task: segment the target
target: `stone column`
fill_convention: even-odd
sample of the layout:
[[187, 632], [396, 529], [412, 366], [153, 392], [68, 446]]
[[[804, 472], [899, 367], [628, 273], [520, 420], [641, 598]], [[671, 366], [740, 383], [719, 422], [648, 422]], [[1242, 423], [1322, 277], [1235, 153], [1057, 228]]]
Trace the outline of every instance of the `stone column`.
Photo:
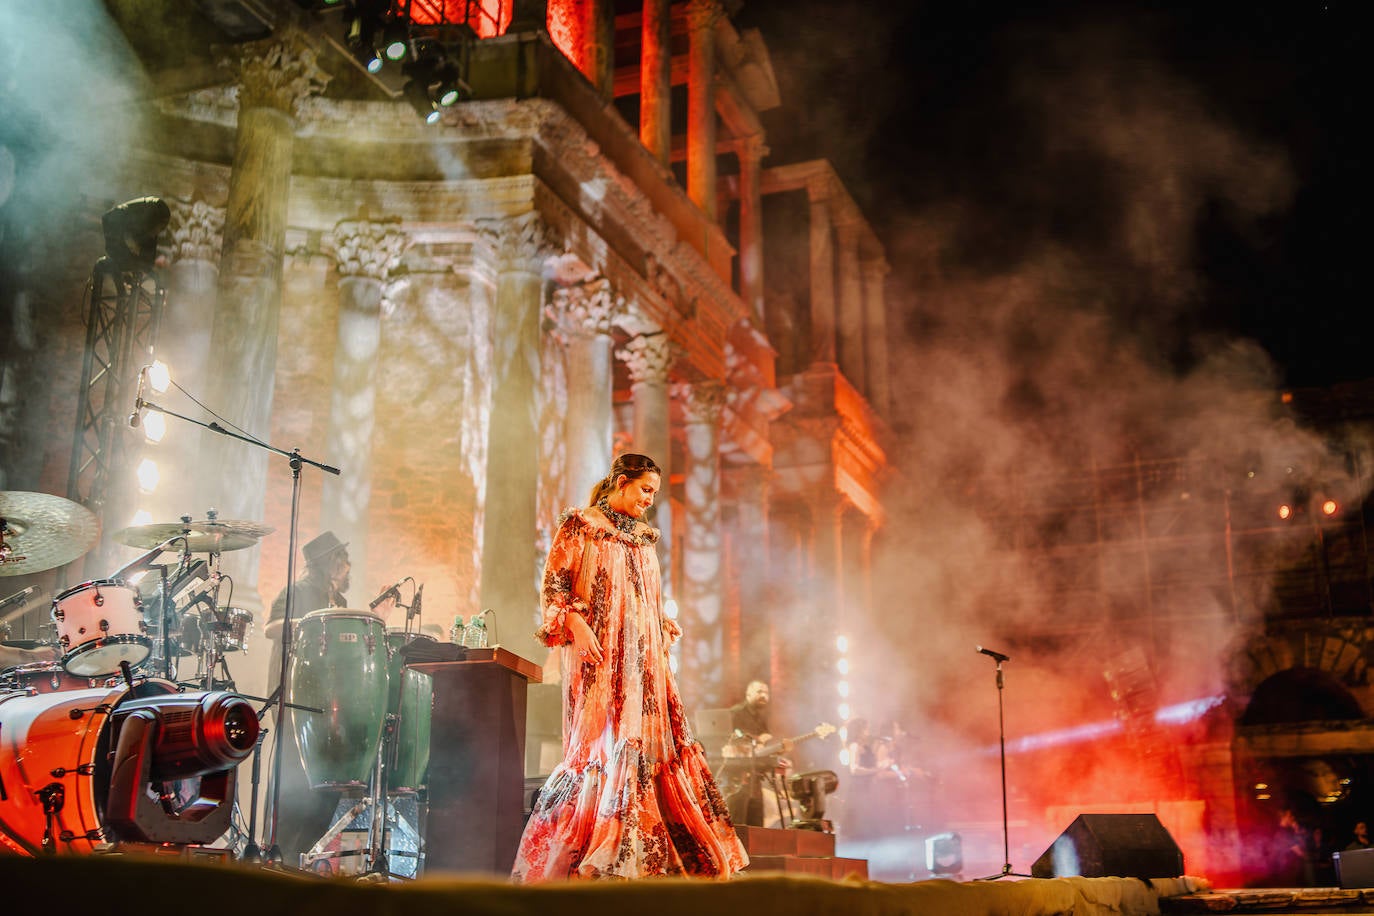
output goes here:
[[371, 491], [372, 444], [375, 422], [377, 358], [381, 337], [381, 307], [386, 279], [398, 264], [407, 242], [396, 221], [373, 221], [364, 219], [340, 222], [334, 230], [335, 257], [339, 274], [339, 302], [329, 425], [322, 458], [342, 471], [339, 476], [325, 475], [322, 489], [321, 530], [331, 530], [347, 543], [352, 569], [353, 606], [380, 590], [379, 577], [368, 568], [369, 507]]
[[858, 255], [858, 224], [851, 219], [836, 225], [838, 281], [838, 360], [842, 374], [859, 391], [866, 394], [865, 329], [864, 293]]
[[890, 409], [891, 393], [885, 297], [885, 277], [889, 270], [887, 262], [881, 258], [873, 258], [862, 262], [864, 312], [865, 352], [867, 375], [866, 393], [871, 407], [881, 416], [886, 418]]
[[565, 505], [583, 505], [592, 486], [606, 474], [611, 464], [614, 429], [613, 416], [613, 343], [611, 335], [614, 320], [623, 309], [623, 300], [615, 296], [608, 279], [596, 278], [588, 281], [559, 289], [554, 293], [554, 312], [559, 327], [566, 339], [565, 362], [567, 374], [564, 441], [567, 458]]
[[669, 371], [677, 355], [666, 333], [661, 332], [634, 335], [615, 355], [626, 364], [630, 376], [633, 407], [633, 437], [635, 450], [655, 459], [664, 472], [660, 496], [653, 511], [652, 522], [662, 532], [657, 547], [666, 599], [674, 594], [672, 559], [672, 511], [669, 484], [672, 472], [671, 459], [671, 406], [668, 379]]
[[764, 266], [760, 175], [761, 161], [769, 153], [761, 135], [751, 135], [740, 142], [738, 151], [740, 172], [739, 177], [740, 210], [739, 225], [740, 247], [739, 255], [740, 293], [759, 327], [764, 327]]
[[671, 0], [644, 0], [642, 10], [640, 88], [640, 138], [643, 145], [665, 168], [670, 166], [672, 132], [671, 115]]
[[614, 97], [614, 72], [615, 14], [613, 0], [586, 0], [588, 21], [586, 34], [587, 42], [586, 56], [590, 69], [587, 75], [603, 101], [610, 103]]
[[496, 295], [492, 332], [493, 345], [491, 391], [492, 407], [488, 438], [488, 457], [482, 550], [481, 605], [494, 611], [501, 642], [519, 655], [541, 663], [546, 653], [537, 646], [533, 635], [539, 620], [538, 591], [539, 567], [537, 497], [540, 474], [538, 415], [544, 260], [548, 257], [547, 229], [540, 216], [533, 212], [504, 220], [482, 220], [478, 229], [488, 237], [496, 255]]
[[845, 598], [845, 556], [843, 519], [846, 503], [830, 484], [825, 484], [811, 497], [810, 506], [812, 520], [810, 569], [812, 612], [814, 621], [830, 621], [832, 627], [844, 618]]
[[[212, 349], [211, 342], [225, 211], [197, 197], [190, 200], [167, 199], [171, 214], [168, 230], [172, 240], [168, 277], [168, 302], [159, 332], [157, 357], [168, 365], [174, 381], [199, 398], [207, 395], [211, 384]], [[201, 519], [207, 506], [195, 505], [198, 473], [197, 462], [207, 436], [223, 441], [220, 436], [168, 417], [168, 434], [159, 447], [162, 478], [169, 485], [165, 494], [161, 494], [155, 520], [170, 521], [186, 513]]]
[[741, 637], [739, 666], [740, 686], [755, 677], [767, 679], [773, 645], [773, 601], [775, 589], [771, 581], [771, 563], [768, 507], [770, 496], [771, 470], [763, 466], [755, 464], [735, 467], [724, 472], [735, 511], [735, 524], [732, 532], [733, 566], [742, 572], [738, 579], [739, 617]]
[[[329, 77], [316, 65], [316, 55], [297, 31], [287, 31], [284, 35], [233, 47], [229, 57], [220, 62], [237, 75], [239, 103], [236, 135], [226, 208], [217, 302], [211, 340], [217, 384], [206, 400], [223, 416], [252, 435], [265, 440], [269, 437], [276, 363], [286, 223], [294, 141], [295, 113], [300, 102], [323, 88]], [[260, 521], [264, 513], [268, 460], [281, 460], [258, 448], [217, 436], [200, 460], [208, 484], [202, 489], [218, 509], [220, 518]], [[258, 549], [226, 553], [221, 569], [236, 580], [235, 600], [253, 611], [262, 607], [257, 591]]]
[[684, 412], [684, 511], [680, 621], [684, 631], [681, 681], [689, 708], [711, 708], [726, 705], [722, 629], [722, 550], [720, 524], [719, 422], [724, 401], [724, 385], [716, 380], [674, 386], [676, 396], [682, 401]]
[[688, 196], [711, 222], [715, 222], [717, 214], [716, 117], [714, 102], [715, 49], [714, 34], [715, 25], [724, 11], [717, 0], [688, 0], [687, 9], [689, 37], [688, 65], [687, 188]]
[[836, 313], [832, 231], [828, 192], [808, 185], [810, 204], [810, 267], [811, 361], [823, 363], [834, 363], [836, 350]]

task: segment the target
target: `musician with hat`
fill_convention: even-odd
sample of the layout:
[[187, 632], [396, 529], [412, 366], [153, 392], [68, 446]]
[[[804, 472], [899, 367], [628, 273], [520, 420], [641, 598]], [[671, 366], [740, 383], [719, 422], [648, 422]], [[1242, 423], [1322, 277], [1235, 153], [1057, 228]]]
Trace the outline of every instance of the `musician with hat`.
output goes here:
[[[316, 790], [309, 783], [293, 735], [293, 710], [287, 709], [284, 722], [278, 723], [277, 738], [285, 742], [281, 755], [281, 789], [277, 796], [280, 807], [277, 819], [276, 843], [285, 865], [297, 867], [300, 855], [308, 851], [330, 828], [340, 795], [337, 790]], [[292, 625], [310, 612], [330, 607], [345, 607], [351, 565], [345, 544], [331, 531], [325, 531], [302, 547], [306, 571], [293, 585]], [[284, 587], [272, 604], [265, 632], [272, 646], [268, 677], [269, 690], [274, 694], [281, 677], [282, 632], [288, 591]], [[268, 803], [274, 795], [269, 784]], [[266, 819], [271, 823], [270, 808]]]

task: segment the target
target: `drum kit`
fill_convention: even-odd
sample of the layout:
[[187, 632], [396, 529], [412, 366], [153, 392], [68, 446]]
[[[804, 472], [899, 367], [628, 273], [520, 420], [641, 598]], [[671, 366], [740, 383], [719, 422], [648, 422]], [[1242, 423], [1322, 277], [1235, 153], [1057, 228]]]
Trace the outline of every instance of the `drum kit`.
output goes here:
[[[23, 855], [96, 852], [118, 846], [211, 843], [231, 827], [236, 767], [258, 746], [259, 716], [228, 679], [214, 676], [226, 652], [242, 649], [252, 614], [218, 605], [220, 551], [250, 546], [273, 529], [248, 523], [217, 520], [212, 512], [206, 520], [128, 528], [113, 535], [118, 543], [150, 550], [114, 574], [65, 589], [54, 597], [44, 639], [5, 643], [13, 648], [47, 651], [52, 659], [9, 667], [0, 676], [0, 849]], [[91, 549], [100, 536], [95, 515], [72, 501], [42, 493], [0, 492], [0, 576], [40, 573], [73, 561]], [[197, 683], [177, 681], [179, 659], [195, 654], [200, 660]], [[179, 548], [177, 562], [158, 565], [157, 558]]]

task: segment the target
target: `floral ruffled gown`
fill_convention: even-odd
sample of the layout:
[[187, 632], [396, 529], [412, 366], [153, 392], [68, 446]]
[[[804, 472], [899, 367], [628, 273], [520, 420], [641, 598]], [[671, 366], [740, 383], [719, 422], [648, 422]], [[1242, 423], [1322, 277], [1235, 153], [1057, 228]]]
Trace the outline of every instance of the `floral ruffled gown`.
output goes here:
[[[630, 878], [654, 876], [728, 877], [748, 864], [748, 857], [736, 835], [700, 744], [693, 737], [667, 658], [669, 643], [662, 621], [660, 572], [654, 546], [659, 532], [641, 526], [638, 533], [619, 530], [593, 509], [570, 509], [563, 515], [545, 567], [542, 589], [543, 624], [537, 634], [546, 645], [563, 647], [563, 758], [541, 790], [520, 843], [513, 870], [514, 880], [528, 882], [573, 878]], [[581, 611], [603, 647], [604, 659], [599, 665], [578, 658], [565, 625], [567, 612]]]

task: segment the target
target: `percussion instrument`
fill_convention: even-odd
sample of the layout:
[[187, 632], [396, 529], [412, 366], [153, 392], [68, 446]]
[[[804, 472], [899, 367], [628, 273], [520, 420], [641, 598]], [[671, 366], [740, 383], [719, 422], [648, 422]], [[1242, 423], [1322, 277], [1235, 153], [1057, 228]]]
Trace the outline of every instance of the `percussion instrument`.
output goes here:
[[35, 573], [59, 567], [83, 555], [95, 545], [100, 536], [100, 524], [94, 513], [79, 504], [57, 496], [43, 493], [14, 491], [0, 493], [0, 577]]
[[414, 794], [426, 787], [429, 756], [433, 691], [432, 676], [405, 666], [405, 654], [400, 650], [417, 639], [429, 644], [438, 644], [434, 637], [407, 633], [402, 629], [387, 630], [387, 641], [390, 659], [388, 673], [388, 714], [396, 717], [395, 739], [386, 778], [387, 792], [395, 794]]
[[68, 672], [59, 661], [30, 663], [13, 667], [0, 671], [0, 691], [18, 691], [30, 694], [51, 693], [95, 687], [105, 683], [106, 679], [79, 677]]
[[261, 538], [273, 532], [274, 528], [243, 520], [221, 520], [215, 517], [193, 521], [187, 515], [181, 522], [149, 524], [122, 529], [113, 536], [116, 542], [136, 548], [151, 549], [163, 544], [173, 538], [185, 538], [185, 552], [215, 554], [254, 546]]
[[377, 758], [388, 701], [387, 685], [389, 661], [385, 623], [380, 616], [365, 610], [330, 608], [308, 612], [295, 625], [287, 675], [291, 702], [324, 710], [322, 714], [297, 710], [291, 716], [300, 757], [308, 779], [315, 788], [366, 789]]
[[64, 591], [54, 599], [51, 615], [57, 630], [59, 646], [63, 652], [62, 663], [70, 673], [80, 676], [110, 675], [119, 671], [121, 661], [136, 667], [148, 658], [152, 647], [138, 591], [117, 578], [86, 582]]

